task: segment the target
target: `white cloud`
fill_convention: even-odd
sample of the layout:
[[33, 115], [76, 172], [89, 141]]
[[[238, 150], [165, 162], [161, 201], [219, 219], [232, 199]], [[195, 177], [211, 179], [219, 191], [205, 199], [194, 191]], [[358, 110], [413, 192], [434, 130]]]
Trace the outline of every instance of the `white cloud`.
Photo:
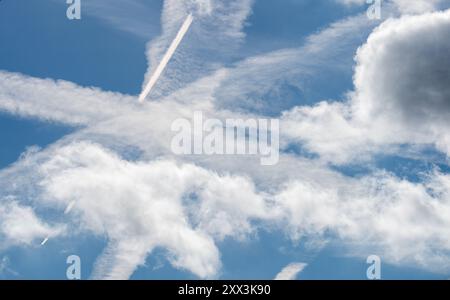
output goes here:
[[300, 272], [304, 271], [302, 270], [308, 265], [304, 263], [293, 263], [291, 264], [290, 264], [284, 268], [276, 275], [275, 280], [295, 280]]
[[[439, 4], [447, 0], [382, 0], [382, 3], [390, 5], [391, 4], [395, 5], [399, 12], [403, 14], [414, 14], [434, 11], [437, 9]], [[335, 0], [345, 5], [371, 5], [367, 4], [367, 0]], [[372, 5], [374, 2], [372, 0]]]
[[0, 109], [9, 113], [25, 117], [32, 117], [47, 121], [59, 122], [72, 125], [86, 125], [116, 116], [131, 110], [131, 106], [135, 102], [135, 98], [130, 96], [125, 96], [119, 93], [105, 92], [97, 88], [82, 88], [73, 83], [61, 80], [41, 79], [34, 78], [15, 73], [0, 71]]
[[65, 230], [64, 226], [58, 225], [49, 225], [38, 218], [31, 207], [24, 206], [15, 201], [7, 201], [7, 199], [3, 199], [0, 205], [0, 249], [12, 246], [29, 246], [34, 244], [37, 240], [41, 240], [47, 237], [56, 237], [62, 235]]
[[363, 256], [372, 251], [380, 254], [383, 260], [391, 263], [405, 265], [409, 264], [438, 272], [448, 272], [450, 268], [450, 242], [448, 229], [450, 225], [450, 176], [437, 173], [432, 175], [422, 183], [413, 183], [396, 178], [389, 174], [381, 173], [374, 176], [367, 176], [360, 179], [342, 178], [332, 186], [312, 182], [298, 181], [290, 184], [276, 196], [277, 203], [284, 207], [289, 230], [294, 239], [310, 238], [319, 240], [338, 241], [343, 245], [347, 245], [351, 254]]
[[366, 15], [356, 15], [333, 23], [323, 30], [308, 37], [303, 45], [296, 48], [283, 49], [248, 58], [235, 64], [234, 68], [229, 68], [225, 77], [214, 93], [216, 105], [220, 108], [243, 111], [250, 113], [271, 114], [278, 115], [283, 111], [301, 103], [302, 99], [295, 99], [293, 103], [289, 102], [281, 90], [295, 87], [302, 91], [309, 88], [308, 84], [316, 78], [320, 78], [321, 74], [337, 70], [342, 74], [348, 73], [350, 79], [352, 70], [351, 66], [355, 48], [362, 43], [377, 24], [376, 22], [367, 22]]
[[[226, 237], [241, 239], [254, 232], [258, 223], [277, 228], [289, 234], [294, 241], [306, 239], [317, 241], [316, 246], [329, 242], [348, 244], [351, 255], [362, 256], [368, 251], [376, 251], [385, 261], [397, 264], [410, 264], [438, 272], [450, 271], [450, 257], [446, 254], [450, 249], [450, 231], [450, 176], [438, 173], [432, 174], [422, 183], [412, 183], [384, 173], [358, 178], [349, 178], [307, 161], [303, 167], [296, 160], [265, 171], [266, 178], [260, 176], [261, 184], [255, 185], [252, 178], [218, 173], [192, 164], [161, 160], [150, 162], [132, 162], [124, 160], [112, 152], [92, 143], [83, 142], [44, 151], [45, 159], [34, 162], [30, 174], [40, 174], [40, 178], [35, 178], [42, 193], [36, 196], [35, 205], [58, 208], [61, 213], [72, 200], [76, 203], [67, 222], [80, 231], [108, 237], [109, 243], [96, 265], [93, 278], [128, 278], [145, 260], [155, 247], [168, 249], [170, 262], [177, 268], [188, 270], [200, 277], [209, 278], [216, 276], [220, 270], [219, 251], [215, 243]], [[275, 175], [280, 173], [288, 177], [278, 184]], [[231, 173], [242, 173], [242, 168], [238, 168]], [[228, 163], [225, 169], [233, 170]]]
[[90, 0], [82, 3], [83, 13], [96, 17], [103, 20], [122, 31], [130, 33], [142, 39], [147, 40], [155, 36], [159, 33], [159, 12], [158, 10], [159, 6], [156, 1], [152, 2], [140, 0], [129, 0], [125, 2], [118, 0]]
[[367, 43], [358, 50], [355, 77], [356, 94], [353, 103], [355, 117], [360, 120], [379, 123], [389, 122], [392, 127], [403, 126], [402, 130], [408, 132], [407, 139], [411, 137], [412, 127], [428, 136], [433, 131], [444, 136], [450, 123], [450, 89], [448, 85], [450, 60], [450, 9], [449, 11], [385, 21], [370, 37]]
[[48, 197], [58, 205], [61, 201], [65, 205], [71, 201], [76, 200], [73, 212], [80, 215], [80, 222], [82, 227], [99, 235], [106, 234], [110, 240], [109, 245], [97, 263], [94, 277], [112, 279], [129, 277], [139, 265], [143, 265], [147, 256], [156, 247], [160, 246], [166, 248], [174, 255], [173, 262], [176, 266], [187, 269], [201, 277], [210, 277], [216, 273], [220, 264], [217, 249], [209, 236], [191, 227], [183, 212], [183, 208], [180, 202], [184, 191], [198, 172], [194, 169], [181, 169], [171, 163], [133, 164], [122, 160], [114, 154], [87, 143], [72, 145], [58, 150], [53, 159], [42, 166], [45, 179], [42, 183]]
[[19, 274], [11, 268], [10, 264], [11, 264], [10, 260], [8, 256], [3, 256], [0, 261], [0, 277], [6, 278], [12, 275], [13, 276], [18, 276]]
[[444, 2], [441, 0], [416, 0], [412, 1], [408, 0], [394, 0], [394, 2], [398, 7], [399, 10], [404, 13], [413, 13], [411, 14], [418, 13], [429, 12], [434, 11], [437, 7], [439, 3]]
[[320, 154], [324, 160], [342, 163], [400, 144], [419, 144], [424, 145], [433, 144], [449, 156], [450, 150], [448, 131], [450, 115], [449, 90], [448, 86], [450, 55], [449, 32], [450, 10], [446, 11], [388, 20], [378, 27], [370, 36], [366, 44], [359, 49], [356, 58], [357, 65], [354, 78], [355, 92], [350, 94], [348, 101], [332, 103], [328, 102], [320, 103], [313, 107], [298, 107], [284, 114], [281, 125], [282, 131], [287, 137], [304, 145], [308, 150]]
[[[90, 0], [88, 1], [82, 1], [82, 16], [94, 17], [105, 22], [108, 25], [116, 29], [133, 35], [145, 41], [156, 36], [159, 32], [159, 20], [160, 16], [159, 9], [159, 1], [133, 0], [129, 0], [125, 2], [120, 0]], [[52, 0], [55, 4], [67, 7], [66, 1]]]
[[178, 49], [175, 55], [149, 97], [153, 99], [168, 95], [173, 92], [202, 77], [210, 74], [221, 67], [239, 47], [245, 36], [243, 32], [244, 23], [251, 11], [253, 0], [232, 0], [228, 1], [208, 0], [165, 0], [162, 15], [162, 35], [148, 43], [147, 57], [150, 66], [145, 77], [143, 86], [145, 86], [177, 32], [187, 15], [193, 13], [194, 21], [185, 39]]
[[73, 214], [79, 218], [80, 228], [98, 235], [108, 235], [109, 245], [98, 262], [94, 277], [105, 278], [128, 278], [139, 265], [143, 265], [148, 254], [158, 246], [169, 250], [171, 263], [176, 267], [188, 270], [200, 277], [209, 278], [216, 275], [220, 266], [219, 255], [214, 240], [229, 236], [240, 238], [252, 232], [251, 218], [270, 218], [270, 212], [263, 197], [256, 194], [254, 185], [245, 178], [237, 176], [219, 175], [193, 165], [185, 164], [179, 165], [170, 161], [139, 162], [134, 163], [123, 160], [115, 154], [94, 144], [85, 142], [70, 144], [51, 153], [49, 159], [39, 167], [43, 179], [40, 184], [44, 192], [40, 197], [45, 204], [63, 208], [72, 201], [76, 203], [72, 210]]

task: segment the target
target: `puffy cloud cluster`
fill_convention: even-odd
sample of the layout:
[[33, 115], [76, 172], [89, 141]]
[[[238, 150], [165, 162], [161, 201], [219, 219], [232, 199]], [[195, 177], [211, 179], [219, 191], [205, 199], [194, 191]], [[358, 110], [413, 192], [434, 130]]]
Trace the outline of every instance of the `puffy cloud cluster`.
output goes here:
[[389, 145], [412, 144], [433, 144], [449, 156], [449, 146], [450, 95], [448, 83], [450, 76], [450, 10], [416, 16], [408, 16], [397, 19], [387, 20], [372, 33], [365, 44], [359, 49], [356, 58], [356, 68], [354, 77], [355, 91], [350, 94], [347, 102], [324, 102], [312, 107], [298, 107], [284, 114], [283, 118], [285, 122], [284, 131], [288, 137], [303, 143], [310, 151], [321, 154], [324, 159], [339, 163], [343, 163], [369, 152], [378, 151]]
[[55, 207], [64, 207], [74, 201], [73, 212], [78, 217], [81, 228], [97, 235], [106, 235], [110, 243], [98, 263], [93, 277], [108, 278], [128, 278], [139, 265], [143, 265], [148, 254], [158, 246], [170, 251], [170, 260], [174, 266], [191, 271], [201, 277], [214, 277], [220, 268], [219, 252], [214, 243], [214, 239], [222, 239], [227, 236], [236, 237], [243, 236], [253, 230], [250, 224], [250, 218], [270, 218], [270, 211], [263, 197], [256, 194], [254, 185], [248, 179], [237, 176], [221, 175], [192, 165], [179, 165], [172, 161], [136, 162], [125, 161], [115, 154], [95, 144], [81, 142], [58, 148], [39, 169], [43, 179], [39, 182], [44, 191], [40, 198]]
[[411, 17], [405, 17], [395, 20], [389, 20], [382, 24], [370, 37], [367, 43], [359, 49], [356, 59], [357, 63], [355, 75], [355, 82], [356, 92], [353, 105], [355, 117], [364, 122], [371, 122], [379, 125], [385, 123], [406, 133], [408, 139], [418, 131], [426, 136], [433, 135], [436, 140], [448, 134], [448, 128], [450, 124], [450, 88], [448, 84], [450, 77], [450, 11]]
[[[382, 172], [378, 174], [361, 178], [349, 178], [310, 163], [311, 173], [305, 172], [299, 177], [300, 168], [278, 187], [271, 186], [272, 173], [287, 171], [283, 166], [278, 170], [271, 170], [259, 188], [250, 177], [217, 172], [188, 163], [176, 163], [170, 160], [158, 160], [150, 162], [131, 162], [98, 145], [86, 142], [75, 142], [44, 153], [45, 159], [31, 163], [35, 172], [39, 173], [37, 205], [58, 208], [61, 212], [72, 202], [76, 203], [66, 221], [81, 234], [85, 232], [99, 236], [107, 236], [109, 243], [96, 265], [93, 278], [128, 278], [138, 266], [143, 265], [147, 256], [158, 246], [168, 250], [169, 260], [175, 267], [189, 271], [202, 278], [211, 278], [219, 274], [221, 262], [217, 242], [227, 237], [242, 239], [253, 233], [258, 223], [272, 226], [290, 235], [293, 240], [307, 239], [319, 246], [332, 241], [339, 241], [350, 247], [349, 251], [355, 255], [364, 255], [369, 248], [383, 254], [385, 260], [395, 263], [411, 263], [432, 270], [445, 272], [450, 269], [450, 259], [446, 254], [450, 249], [450, 176], [438, 173], [431, 174], [421, 183], [412, 183]], [[46, 236], [42, 230], [34, 234]], [[29, 222], [21, 225], [28, 229]]]
[[275, 198], [285, 210], [293, 238], [310, 237], [320, 237], [324, 239], [331, 233], [331, 237], [348, 243], [350, 252], [357, 254], [367, 253], [368, 249], [382, 253], [384, 259], [397, 264], [411, 263], [429, 269], [447, 272], [450, 266], [449, 252], [450, 246], [448, 227], [450, 223], [450, 176], [437, 173], [433, 175], [420, 185], [396, 178], [388, 174], [380, 174], [356, 180], [347, 179], [337, 183], [333, 186], [321, 186], [317, 184], [305, 182], [295, 182], [289, 185]]

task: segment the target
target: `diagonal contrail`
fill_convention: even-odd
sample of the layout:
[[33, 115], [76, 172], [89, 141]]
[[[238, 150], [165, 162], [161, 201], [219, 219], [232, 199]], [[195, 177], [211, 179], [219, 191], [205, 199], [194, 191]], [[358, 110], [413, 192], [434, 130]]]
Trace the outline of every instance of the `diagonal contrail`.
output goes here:
[[[76, 203], [74, 202], [76, 201], [72, 201], [67, 207], [64, 213], [65, 215], [69, 214], [72, 209]], [[47, 243], [50, 238], [50, 236], [47, 236], [41, 243], [40, 245], [43, 246]]]
[[171, 44], [160, 63], [142, 92], [139, 97], [139, 102], [142, 103], [151, 91], [169, 62], [182, 40], [185, 35], [189, 29], [193, 21], [193, 17], [192, 14], [189, 14], [180, 29], [177, 35]]

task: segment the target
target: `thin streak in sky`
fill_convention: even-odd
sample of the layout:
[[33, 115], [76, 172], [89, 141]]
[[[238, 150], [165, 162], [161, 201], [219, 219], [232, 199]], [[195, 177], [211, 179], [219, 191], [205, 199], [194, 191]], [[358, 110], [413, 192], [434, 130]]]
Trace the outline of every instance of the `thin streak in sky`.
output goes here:
[[193, 21], [193, 17], [192, 14], [189, 14], [180, 29], [177, 35], [171, 44], [157, 68], [151, 77], [145, 88], [142, 92], [139, 97], [139, 102], [142, 103], [149, 94], [156, 83], [169, 62], [182, 40], [189, 29]]

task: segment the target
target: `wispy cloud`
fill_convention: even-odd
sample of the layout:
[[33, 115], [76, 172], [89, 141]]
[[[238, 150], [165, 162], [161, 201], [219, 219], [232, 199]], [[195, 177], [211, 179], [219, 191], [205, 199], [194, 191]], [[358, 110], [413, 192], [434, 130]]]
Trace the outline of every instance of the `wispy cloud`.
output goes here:
[[[440, 4], [448, 0], [412, 0], [414, 1], [408, 0], [382, 0], [383, 4], [394, 5], [398, 9], [400, 13], [420, 13], [429, 12], [434, 10], [438, 8]], [[338, 2], [342, 3], [346, 5], [368, 5], [366, 0], [335, 0]]]
[[284, 268], [276, 275], [275, 280], [293, 280], [297, 279], [298, 275], [303, 271], [303, 269], [308, 265], [304, 263], [294, 263], [290, 264]]
[[147, 55], [149, 67], [144, 79], [143, 88], [147, 84], [177, 32], [181, 24], [188, 14], [192, 14], [195, 20], [184, 42], [178, 49], [169, 65], [153, 91], [153, 98], [158, 98], [169, 95], [175, 91], [205, 76], [209, 75], [223, 66], [239, 48], [245, 36], [243, 30], [245, 22], [251, 11], [253, 0], [233, 0], [227, 1], [205, 0], [188, 0], [184, 1], [174, 0], [166, 0], [162, 14], [162, 35], [148, 43]]
[[53, 226], [46, 223], [37, 217], [33, 210], [34, 208], [21, 205], [16, 201], [12, 201], [8, 202], [3, 198], [0, 205], [0, 250], [12, 246], [23, 246], [32, 245], [37, 240], [42, 240], [45, 236], [54, 237], [63, 234], [65, 230], [64, 226], [58, 225]]
[[[126, 2], [119, 0], [91, 0], [87, 1], [82, 1], [82, 14], [86, 16], [93, 17], [103, 21], [107, 25], [118, 30], [128, 33], [144, 41], [146, 41], [157, 36], [160, 32], [160, 1], [132, 0], [127, 0]], [[66, 1], [52, 0], [55, 4], [62, 5], [66, 5]]]
[[0, 279], [1, 277], [6, 278], [10, 278], [8, 277], [13, 276], [17, 277], [19, 274], [11, 268], [10, 263], [11, 265], [10, 260], [8, 256], [3, 256], [0, 261]]
[[183, 38], [189, 29], [193, 21], [192, 14], [189, 14], [169, 47], [167, 51], [164, 55], [161, 61], [153, 74], [150, 78], [147, 84], [139, 97], [139, 101], [142, 103], [149, 94], [154, 86], [157, 82], [179, 45], [183, 39]]

